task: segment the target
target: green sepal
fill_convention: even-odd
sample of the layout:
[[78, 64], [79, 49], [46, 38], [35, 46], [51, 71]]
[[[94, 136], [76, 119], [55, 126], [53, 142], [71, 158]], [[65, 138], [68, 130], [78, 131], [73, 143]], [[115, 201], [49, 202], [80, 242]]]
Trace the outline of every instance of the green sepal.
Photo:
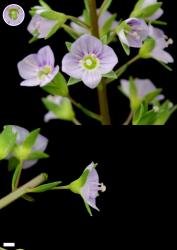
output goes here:
[[16, 145], [16, 147], [14, 149], [13, 153], [15, 157], [19, 160], [23, 161], [27, 159], [29, 156], [32, 150], [32, 148], [34, 145], [40, 132], [40, 129], [35, 129], [37, 130], [34, 130], [28, 134], [28, 135], [22, 144], [18, 145]]
[[14, 157], [13, 157], [9, 159], [8, 162], [8, 170], [9, 172], [14, 171], [18, 164], [19, 164], [19, 160]]
[[53, 95], [62, 96], [67, 97], [69, 93], [66, 80], [65, 79], [63, 75], [61, 74], [63, 73], [58, 72], [54, 79], [50, 83], [43, 87], [42, 86], [43, 90], [44, 90], [49, 93]]
[[42, 101], [47, 109], [53, 113], [56, 117], [57, 118], [63, 120], [69, 121], [73, 121], [75, 117], [74, 111], [73, 110], [72, 105], [69, 99], [67, 98], [63, 98], [62, 102], [58, 105], [54, 103], [46, 98], [43, 98]]
[[113, 71], [112, 71], [108, 73], [103, 75], [103, 77], [111, 79], [115, 79], [116, 80], [118, 78], [116, 73]]
[[56, 181], [58, 182], [53, 182], [42, 185], [39, 186], [28, 191], [28, 192], [33, 193], [40, 193], [45, 192], [51, 190], [56, 187], [60, 185], [62, 182], [60, 181]]
[[99, 10], [99, 16], [103, 15], [109, 8], [112, 2], [112, 0], [104, 0], [104, 1], [101, 6]]
[[100, 34], [101, 37], [105, 35], [109, 32], [111, 31], [111, 29], [112, 25], [115, 20], [117, 16], [117, 14], [113, 14], [110, 18], [108, 18], [101, 29]]
[[67, 85], [70, 86], [77, 84], [77, 83], [81, 82], [81, 79], [77, 79], [72, 77], [70, 77], [68, 82]]
[[25, 160], [34, 160], [45, 159], [49, 158], [49, 155], [43, 152], [39, 151], [32, 151], [29, 155], [27, 159]]
[[70, 42], [65, 42], [65, 44], [69, 52], [71, 51], [72, 43]]
[[20, 171], [21, 173], [22, 166], [22, 162], [19, 162], [15, 169], [12, 179], [12, 192], [14, 190], [19, 177]]
[[156, 43], [154, 39], [152, 38], [147, 38], [144, 42], [144, 43], [140, 49], [139, 52], [139, 56], [144, 59], [152, 58], [151, 57], [151, 53], [152, 51], [155, 47]]
[[158, 3], [153, 4], [142, 9], [140, 6], [142, 5], [137, 5], [137, 8], [135, 5], [135, 8], [133, 12], [131, 13], [130, 17], [141, 18], [141, 19], [145, 19], [152, 16], [153, 15], [154, 15], [157, 10], [161, 7], [163, 3], [162, 2], [158, 2]]
[[16, 141], [16, 138], [17, 134], [13, 132], [12, 126], [4, 126], [4, 128], [2, 132], [0, 134], [0, 160], [2, 160], [6, 158], [13, 149], [15, 145]]
[[87, 211], [91, 217], [93, 216], [92, 213], [90, 206], [89, 206], [82, 196], [81, 196], [83, 200]]

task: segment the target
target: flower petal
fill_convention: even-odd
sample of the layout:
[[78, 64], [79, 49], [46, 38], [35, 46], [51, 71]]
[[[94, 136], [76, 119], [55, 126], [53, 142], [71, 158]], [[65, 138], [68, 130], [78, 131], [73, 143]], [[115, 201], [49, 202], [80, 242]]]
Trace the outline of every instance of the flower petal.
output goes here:
[[100, 70], [102, 74], [104, 74], [108, 73], [113, 70], [113, 69], [118, 62], [118, 58], [113, 49], [110, 47], [106, 45], [104, 45], [103, 48], [102, 52], [99, 58], [100, 60], [100, 65], [99, 70]]
[[52, 112], [48, 112], [44, 117], [44, 122], [46, 122], [46, 123], [50, 121], [50, 120], [57, 119], [57, 118]]
[[153, 21], [159, 19], [164, 13], [165, 12], [161, 9], [158, 10], [150, 17], [147, 19]]
[[125, 45], [129, 46], [129, 43], [127, 38], [123, 29], [118, 33], [119, 39], [120, 39], [122, 43], [127, 44]]
[[45, 137], [41, 135], [38, 135], [37, 139], [32, 149], [32, 150], [36, 151], [40, 151], [44, 152], [47, 147], [48, 143], [48, 139]]
[[130, 97], [130, 88], [129, 81], [124, 79], [123, 79], [120, 81], [121, 85], [121, 89], [124, 94], [128, 97]]
[[102, 44], [100, 40], [93, 36], [89, 35], [84, 35], [82, 36], [74, 42], [71, 48], [71, 53], [76, 56], [80, 57], [81, 59], [86, 55], [92, 54], [99, 55], [101, 53], [103, 45]]
[[69, 53], [65, 55], [62, 61], [62, 71], [69, 75], [70, 76], [77, 79], [81, 79], [83, 74], [83, 70], [78, 59], [70, 53]]
[[47, 75], [46, 76], [43, 80], [40, 80], [40, 86], [42, 87], [50, 83], [55, 77], [59, 71], [59, 66], [56, 66], [53, 70], [52, 72]]
[[16, 142], [17, 144], [21, 144], [25, 139], [29, 133], [29, 131], [24, 128], [20, 127], [21, 126], [12, 125], [12, 129], [14, 133], [17, 133]]
[[32, 54], [26, 57], [21, 61], [17, 64], [18, 69], [20, 76], [24, 79], [28, 79], [33, 78], [38, 75], [37, 74], [39, 70], [38, 60], [36, 54]]
[[20, 85], [22, 86], [31, 87], [40, 85], [40, 80], [36, 77], [37, 78], [32, 78], [21, 82]]
[[97, 71], [87, 71], [85, 70], [83, 75], [82, 78], [83, 83], [88, 87], [92, 89], [96, 88], [100, 82], [102, 77], [100, 73]]
[[40, 68], [41, 67], [48, 65], [52, 67], [54, 67], [55, 60], [53, 51], [52, 50], [50, 46], [46, 46], [42, 48], [38, 51], [37, 56]]
[[53, 20], [49, 20], [44, 18], [39, 15], [36, 15], [32, 17], [32, 19], [27, 28], [28, 31], [32, 34], [38, 38], [43, 38], [47, 37], [47, 36], [53, 27], [54, 27], [56, 23], [57, 22]]
[[24, 161], [23, 165], [23, 169], [27, 169], [35, 165], [38, 161], [39, 160], [33, 160], [29, 161]]
[[156, 48], [156, 50], [155, 48], [152, 52], [152, 56], [153, 58], [166, 64], [171, 63], [175, 62], [174, 61], [173, 57], [167, 52], [161, 49]]

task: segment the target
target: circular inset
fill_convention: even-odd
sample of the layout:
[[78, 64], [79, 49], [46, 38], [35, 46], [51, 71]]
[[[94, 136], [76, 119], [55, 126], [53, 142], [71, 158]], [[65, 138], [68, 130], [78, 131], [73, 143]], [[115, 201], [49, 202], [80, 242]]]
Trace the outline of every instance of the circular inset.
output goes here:
[[11, 26], [17, 26], [21, 24], [24, 20], [25, 16], [25, 13], [22, 7], [16, 4], [11, 4], [9, 5], [4, 9], [3, 14], [3, 18], [6, 23]]

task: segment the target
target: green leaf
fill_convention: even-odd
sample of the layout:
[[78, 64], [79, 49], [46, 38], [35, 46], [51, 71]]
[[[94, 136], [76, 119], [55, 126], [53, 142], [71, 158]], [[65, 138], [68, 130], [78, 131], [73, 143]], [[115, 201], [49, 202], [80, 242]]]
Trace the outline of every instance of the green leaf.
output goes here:
[[46, 11], [40, 14], [40, 16], [42, 16], [44, 18], [51, 20], [55, 20], [60, 23], [64, 24], [67, 20], [67, 16], [65, 14], [51, 10], [47, 11]]
[[127, 56], [131, 55], [130, 54], [130, 50], [129, 46], [128, 46], [125, 44], [120, 40], [122, 46]]
[[162, 89], [156, 89], [156, 90], [148, 94], [144, 97], [144, 100], [148, 103], [146, 104], [152, 103], [152, 101], [160, 95], [162, 91]]
[[21, 161], [23, 161], [27, 159], [32, 150], [32, 148], [35, 143], [40, 131], [40, 129], [37, 129], [35, 130], [28, 134], [28, 135], [22, 144], [18, 145], [16, 145], [16, 147], [14, 149], [13, 153], [16, 158]]
[[168, 23], [163, 21], [157, 20], [153, 20], [149, 22], [151, 23], [149, 24], [156, 25], [162, 25], [166, 26]]
[[14, 157], [13, 157], [9, 159], [8, 164], [8, 171], [10, 172], [14, 170], [15, 170], [15, 169], [18, 165], [19, 164], [19, 160]]
[[107, 34], [107, 33], [111, 31], [111, 29], [112, 25], [115, 20], [117, 16], [117, 14], [112, 15], [110, 18], [108, 18], [101, 29], [101, 33], [100, 31], [101, 36], [103, 36]]
[[144, 59], [152, 58], [151, 57], [151, 53], [154, 48], [156, 44], [155, 40], [151, 38], [149, 38], [145, 40], [143, 46], [140, 48], [139, 53], [140, 57]]
[[90, 207], [83, 197], [81, 198], [83, 199], [86, 209], [90, 216], [94, 216], [92, 214], [92, 212]]
[[34, 36], [29, 40], [29, 42], [27, 43], [31, 44], [39, 39], [37, 38], [39, 37]]
[[30, 202], [34, 202], [36, 200], [34, 198], [26, 194], [22, 197], [22, 198], [27, 201]]
[[55, 34], [58, 30], [59, 29], [63, 26], [58, 22], [57, 22], [48, 34], [46, 38], [44, 39], [47, 40], [48, 39]]
[[76, 79], [72, 77], [70, 77], [67, 85], [70, 86], [74, 85], [82, 81], [80, 80], [82, 79]]
[[108, 73], [103, 75], [103, 77], [111, 79], [117, 79], [118, 78], [115, 72], [113, 71], [112, 71]]
[[71, 51], [72, 43], [70, 42], [65, 42], [65, 44], [69, 52]]
[[63, 25], [63, 28], [65, 31], [67, 33], [75, 40], [79, 38], [79, 34], [73, 30], [70, 26], [66, 25]]
[[89, 11], [85, 9], [83, 12], [82, 16], [84, 17], [84, 21], [89, 25], [90, 25], [90, 17], [88, 12]]
[[144, 115], [140, 120], [138, 124], [136, 125], [154, 125], [154, 123], [156, 120], [157, 115], [154, 111], [150, 111], [145, 114]]
[[99, 16], [103, 15], [108, 9], [110, 6], [112, 2], [112, 0], [104, 0], [104, 1], [101, 6], [99, 10]]
[[16, 185], [16, 184], [19, 180], [19, 176], [21, 172], [22, 168], [22, 164], [20, 161], [19, 163], [15, 169], [12, 179], [12, 191], [15, 189]]
[[134, 112], [133, 119], [133, 125], [138, 125], [139, 122], [142, 117], [147, 111], [147, 106], [143, 103], [142, 102], [138, 109]]
[[157, 60], [157, 62], [158, 62], [167, 70], [171, 72], [172, 71], [174, 70], [169, 66], [166, 64], [162, 62]]
[[41, 88], [44, 88], [42, 89], [49, 93], [53, 95], [62, 96], [66, 97], [67, 95], [68, 97], [68, 90], [67, 83], [63, 75], [59, 72], [58, 73], [52, 81], [52, 82]]
[[162, 5], [162, 2], [158, 2], [158, 3], [153, 4], [146, 7], [142, 9], [143, 8], [137, 8], [132, 12], [131, 17], [133, 17], [145, 19], [152, 16]]
[[117, 78], [118, 78], [127, 70], [128, 66], [126, 63], [125, 65], [121, 66], [116, 72]]
[[51, 9], [49, 5], [42, 0], [39, 0], [40, 5], [47, 9]]
[[48, 183], [43, 185], [41, 185], [37, 187], [30, 190], [28, 191], [31, 193], [40, 193], [48, 191], [58, 186], [62, 183], [61, 181], [57, 181], [57, 182]]
[[63, 98], [62, 102], [58, 105], [54, 103], [46, 98], [43, 98], [42, 100], [46, 108], [53, 113], [56, 117], [57, 118], [62, 120], [73, 121], [75, 117], [75, 116], [70, 100], [67, 98]]
[[26, 138], [22, 144], [23, 146], [24, 147], [31, 150], [35, 143], [40, 132], [40, 129], [36, 129], [34, 130], [28, 134]]
[[154, 124], [155, 125], [165, 125], [171, 116], [177, 109], [177, 105], [175, 106], [168, 100], [166, 101], [160, 106], [159, 111], [157, 114], [157, 118]]
[[2, 160], [6, 158], [13, 149], [15, 145], [16, 141], [16, 135], [17, 137], [16, 133], [13, 132], [12, 127], [13, 126], [5, 126], [1, 134], [0, 135], [0, 160]]
[[39, 151], [32, 151], [29, 155], [27, 159], [25, 160], [33, 160], [44, 159], [49, 158], [49, 155], [43, 152]]

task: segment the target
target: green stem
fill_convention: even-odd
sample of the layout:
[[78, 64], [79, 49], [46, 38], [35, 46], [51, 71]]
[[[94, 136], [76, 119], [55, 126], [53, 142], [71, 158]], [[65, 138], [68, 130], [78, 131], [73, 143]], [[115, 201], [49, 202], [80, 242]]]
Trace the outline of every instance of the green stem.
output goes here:
[[126, 120], [123, 124], [124, 125], [129, 125], [131, 123], [133, 116], [133, 112], [131, 111]]
[[109, 109], [107, 95], [107, 87], [104, 80], [102, 80], [98, 87], [98, 94], [100, 110], [102, 118], [102, 125], [111, 125], [111, 121], [109, 111]]
[[88, 24], [78, 18], [77, 18], [73, 16], [68, 16], [66, 17], [75, 23], [81, 26], [86, 29], [89, 29], [90, 28]]
[[73, 104], [74, 105], [79, 109], [85, 114], [90, 117], [100, 122], [101, 122], [101, 116], [93, 112], [82, 106], [82, 105], [71, 98], [70, 99]]
[[76, 125], [81, 126], [82, 125], [75, 117], [75, 120], [74, 118], [72, 122]]
[[30, 190], [38, 186], [44, 182], [47, 181], [48, 177], [47, 174], [43, 173], [41, 174], [24, 185], [20, 187], [16, 190], [8, 195], [1, 199], [0, 200], [0, 209], [1, 209], [7, 206], [16, 200], [20, 198], [26, 194], [30, 192]]
[[[105, 80], [102, 80], [99, 85], [98, 88], [98, 95], [99, 101], [100, 111], [102, 118], [102, 124], [105, 125], [111, 125], [111, 121], [109, 111], [108, 101], [107, 92], [107, 87], [104, 81]], [[98, 38], [99, 38], [99, 33], [98, 18], [97, 11], [96, 0], [87, 0], [87, 4], [89, 11], [90, 20], [91, 26], [91, 31], [92, 35]]]
[[79, 38], [79, 34], [78, 33], [73, 30], [75, 29], [72, 29], [69, 25], [63, 24], [62, 27], [65, 31], [66, 32], [75, 40]]
[[[123, 65], [118, 69], [115, 71], [116, 74], [118, 78], [117, 79], [126, 71], [128, 67], [138, 60], [140, 59], [139, 53], [138, 55], [137, 55], [134, 57], [129, 61]], [[116, 80], [114, 79], [107, 79], [106, 82], [106, 84], [108, 84]]]

